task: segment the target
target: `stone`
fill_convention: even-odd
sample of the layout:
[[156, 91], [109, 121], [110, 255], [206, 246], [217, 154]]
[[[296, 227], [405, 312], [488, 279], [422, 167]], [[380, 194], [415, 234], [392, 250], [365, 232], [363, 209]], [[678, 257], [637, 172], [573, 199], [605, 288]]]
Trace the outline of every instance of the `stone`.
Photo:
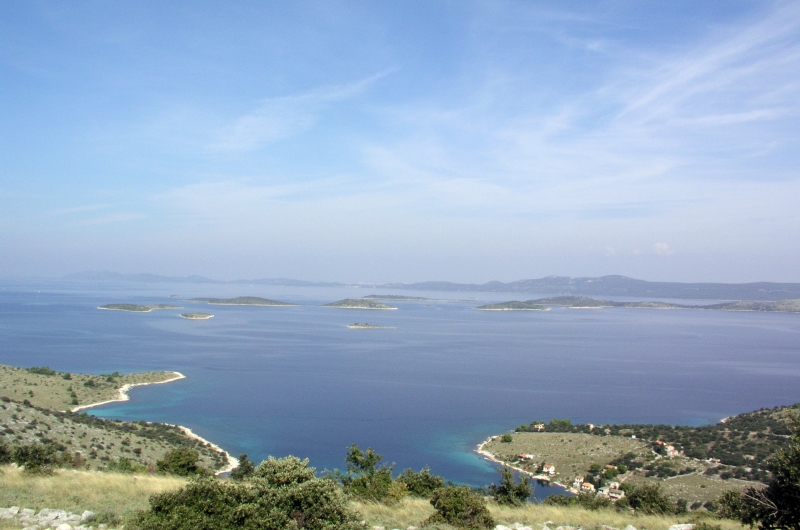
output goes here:
[[34, 510], [30, 509], [22, 509], [21, 511], [20, 509], [19, 515], [24, 516], [31, 516], [35, 515], [36, 512]]
[[669, 530], [693, 530], [695, 526], [694, 524], [677, 524], [669, 527]]
[[13, 507], [8, 508], [8, 513], [10, 513], [14, 515], [18, 514], [20, 512], [20, 508], [16, 506], [11, 506]]
[[637, 530], [636, 527], [635, 527], [631, 525], [627, 525], [624, 530]]
[[55, 530], [73, 530], [73, 528], [70, 524], [66, 523], [62, 523], [55, 527]]
[[80, 521], [84, 521], [91, 517], [95, 515], [95, 513], [87, 510], [83, 512], [80, 517]]
[[495, 528], [495, 530], [511, 530], [510, 528], [503, 525], [497, 525]]

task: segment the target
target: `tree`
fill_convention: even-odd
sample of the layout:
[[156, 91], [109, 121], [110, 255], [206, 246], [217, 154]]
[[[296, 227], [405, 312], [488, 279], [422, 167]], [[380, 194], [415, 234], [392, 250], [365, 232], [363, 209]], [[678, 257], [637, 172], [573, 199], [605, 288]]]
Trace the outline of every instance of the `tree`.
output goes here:
[[239, 465], [232, 470], [230, 475], [233, 480], [242, 480], [252, 475], [253, 475], [255, 468], [254, 464], [248, 459], [247, 454], [242, 454], [238, 456]]
[[478, 530], [479, 529], [491, 528], [495, 526], [495, 522], [487, 509], [485, 499], [465, 486], [449, 486], [435, 491], [430, 501], [436, 512], [428, 519], [427, 523], [444, 523], [461, 528]]
[[501, 436], [501, 443], [510, 443], [513, 441], [513, 437], [511, 434], [507, 433], [506, 433]]
[[341, 482], [345, 491], [354, 496], [365, 500], [378, 501], [387, 501], [398, 500], [407, 494], [407, 489], [404, 483], [393, 480], [392, 476], [393, 466], [379, 465], [382, 457], [371, 448], [363, 451], [354, 443], [349, 447], [346, 459], [347, 470], [346, 474], [337, 473], [337, 477]]
[[187, 476], [205, 474], [205, 470], [198, 465], [199, 459], [199, 453], [193, 449], [187, 448], [179, 448], [168, 452], [164, 455], [163, 459], [156, 462], [158, 471], [165, 473], [181, 476]]
[[500, 474], [501, 480], [499, 485], [493, 484], [489, 486], [489, 491], [494, 500], [500, 504], [515, 506], [521, 506], [527, 501], [531, 494], [530, 477], [526, 476], [520, 477], [519, 482], [515, 481], [514, 474], [510, 468], [505, 466], [498, 470]]
[[761, 530], [782, 529], [800, 530], [800, 420], [796, 416], [791, 419], [791, 443], [787, 450], [779, 450], [767, 465], [773, 476], [765, 488], [749, 487], [742, 492], [732, 491], [726, 492], [719, 500], [722, 515], [736, 519], [750, 526], [757, 524]]

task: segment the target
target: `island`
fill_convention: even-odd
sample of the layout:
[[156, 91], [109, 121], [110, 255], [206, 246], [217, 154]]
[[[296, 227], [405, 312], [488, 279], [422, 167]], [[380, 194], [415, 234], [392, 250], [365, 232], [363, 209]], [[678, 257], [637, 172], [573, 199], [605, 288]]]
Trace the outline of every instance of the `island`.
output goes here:
[[214, 314], [202, 313], [185, 313], [180, 315], [180, 317], [185, 319], [192, 320], [207, 320], [214, 317]]
[[436, 300], [424, 297], [420, 297], [403, 295], [370, 295], [362, 297], [364, 299], [381, 300], [404, 301], [438, 301]]
[[775, 312], [800, 313], [800, 300], [762, 301], [736, 301], [707, 305], [691, 305], [677, 304], [659, 301], [620, 302], [580, 296], [560, 296], [524, 301], [512, 301], [481, 306], [474, 308], [481, 310], [518, 310], [545, 309], [549, 306], [554, 307], [565, 307], [573, 309], [633, 308], [646, 309], [697, 309], [731, 311]]
[[195, 298], [188, 300], [194, 302], [204, 302], [213, 305], [227, 305], [250, 306], [280, 306], [287, 307], [298, 305], [269, 299], [259, 297], [243, 296], [239, 297], [225, 299], [219, 298]]
[[514, 301], [484, 305], [475, 308], [476, 310], [489, 311], [549, 311], [550, 308], [530, 302]]
[[142, 305], [122, 303], [123, 304], [108, 304], [98, 307], [98, 309], [105, 310], [112, 310], [132, 312], [150, 312], [155, 310], [168, 309], [183, 309], [179, 306], [175, 306], [167, 304], [147, 305]]
[[348, 328], [353, 329], [383, 329], [387, 328], [386, 326], [382, 326], [374, 325], [366, 323], [355, 323], [347, 326]]
[[362, 299], [345, 299], [322, 306], [325, 307], [329, 307], [345, 309], [385, 310], [394, 310], [398, 308], [368, 299], [360, 298]]

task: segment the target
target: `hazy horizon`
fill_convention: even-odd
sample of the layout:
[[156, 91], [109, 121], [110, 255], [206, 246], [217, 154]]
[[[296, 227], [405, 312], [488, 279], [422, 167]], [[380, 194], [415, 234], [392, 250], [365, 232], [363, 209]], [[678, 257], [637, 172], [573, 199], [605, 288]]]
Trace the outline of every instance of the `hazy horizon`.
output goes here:
[[385, 3], [346, 1], [274, 4], [245, 1], [184, 4], [173, 2], [11, 2], [0, 8], [0, 278], [53, 278], [88, 270], [218, 278], [293, 278], [312, 281], [478, 283], [558, 276], [593, 277], [615, 274], [651, 281], [708, 282], [800, 282], [800, 209], [800, 4], [782, 1], [698, 2], [524, 2], [512, 1]]

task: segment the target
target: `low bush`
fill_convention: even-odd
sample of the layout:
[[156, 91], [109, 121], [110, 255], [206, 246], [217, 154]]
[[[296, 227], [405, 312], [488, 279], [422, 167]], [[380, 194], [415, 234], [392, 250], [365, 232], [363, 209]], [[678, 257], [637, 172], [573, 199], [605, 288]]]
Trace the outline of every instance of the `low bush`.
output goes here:
[[488, 511], [485, 499], [465, 486], [448, 486], [434, 492], [430, 502], [436, 511], [426, 522], [430, 524], [445, 523], [460, 528], [476, 530], [495, 527], [495, 522]]
[[493, 484], [489, 486], [489, 493], [498, 504], [514, 506], [520, 506], [524, 504], [531, 495], [530, 477], [526, 476], [520, 477], [519, 482], [515, 481], [513, 470], [507, 467], [499, 469], [501, 477], [500, 485]]
[[405, 485], [409, 495], [424, 498], [430, 498], [434, 491], [445, 486], [445, 478], [432, 474], [429, 468], [426, 467], [416, 473], [411, 469], [406, 469], [400, 474], [396, 480]]

